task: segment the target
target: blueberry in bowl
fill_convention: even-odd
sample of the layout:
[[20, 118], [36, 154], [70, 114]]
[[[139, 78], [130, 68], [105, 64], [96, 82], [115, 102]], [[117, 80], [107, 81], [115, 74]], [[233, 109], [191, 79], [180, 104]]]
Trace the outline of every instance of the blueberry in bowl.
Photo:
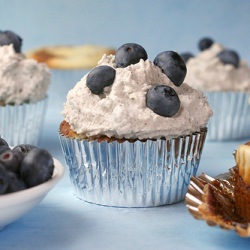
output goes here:
[[5, 149], [0, 155], [0, 211], [1, 209], [0, 218], [0, 229], [3, 229], [7, 225], [13, 222], [22, 216], [38, 204], [63, 176], [64, 172], [64, 169], [62, 165], [57, 159], [53, 158], [47, 150], [39, 148], [35, 146], [27, 144], [18, 145], [14, 147], [10, 147], [4, 139], [0, 138], [0, 153], [3, 146]]

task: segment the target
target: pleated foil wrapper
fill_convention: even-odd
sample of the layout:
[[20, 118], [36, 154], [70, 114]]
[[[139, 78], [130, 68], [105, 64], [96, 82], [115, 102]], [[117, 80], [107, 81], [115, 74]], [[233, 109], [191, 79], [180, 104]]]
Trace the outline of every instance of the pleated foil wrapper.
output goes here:
[[227, 230], [234, 230], [239, 236], [244, 237], [250, 237], [250, 223], [242, 219], [237, 213], [237, 207], [235, 199], [234, 190], [234, 184], [233, 177], [235, 168], [231, 168], [228, 172], [219, 175], [214, 178], [204, 173], [197, 177], [193, 176], [191, 178], [185, 198], [186, 206], [191, 215], [196, 219], [206, 221], [209, 226], [217, 226], [222, 229]]
[[12, 105], [0, 106], [0, 136], [7, 141], [9, 145], [14, 146], [25, 143], [35, 145], [37, 145], [42, 131], [44, 119], [48, 100], [48, 96], [42, 100], [35, 103], [30, 103], [18, 105]]
[[207, 96], [210, 105], [213, 111], [213, 116], [209, 119], [208, 127], [207, 140], [212, 141], [220, 141], [240, 139], [245, 138], [250, 136], [250, 94], [237, 92], [204, 92], [205, 96]]
[[82, 200], [92, 203], [102, 205], [120, 207], [150, 207], [170, 204], [182, 201], [184, 199], [191, 176], [196, 174], [199, 164], [206, 136], [207, 127], [198, 132], [190, 135], [167, 140], [160, 139], [158, 140], [136, 141], [132, 143], [128, 141], [120, 143], [117, 141], [110, 142], [104, 141], [103, 142], [73, 139], [67, 138], [59, 133], [59, 137], [61, 145], [69, 171], [70, 179], [73, 185], [76, 196]]

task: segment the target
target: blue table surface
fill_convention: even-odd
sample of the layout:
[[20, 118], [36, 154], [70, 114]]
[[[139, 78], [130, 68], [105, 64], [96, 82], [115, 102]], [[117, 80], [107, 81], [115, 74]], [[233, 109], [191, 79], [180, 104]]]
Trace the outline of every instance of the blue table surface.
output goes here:
[[[211, 36], [217, 41], [232, 49], [236, 49], [244, 60], [250, 62], [250, 37], [249, 29], [250, 17], [249, 13], [250, 5], [249, 0], [212, 0], [208, 1], [162, 0], [151, 1], [145, 0], [109, 1], [93, 0], [45, 0], [41, 1], [25, 0], [21, 1], [17, 0], [8, 1], [0, 0], [1, 8], [0, 22], [2, 30], [9, 29], [14, 31], [23, 37], [23, 51], [45, 45], [76, 44], [90, 43], [111, 46], [116, 48], [126, 42], [136, 42], [144, 46], [151, 60], [158, 53], [164, 50], [174, 50], [180, 52], [189, 50], [197, 54], [197, 41], [204, 36]], [[68, 170], [65, 166], [65, 174], [63, 178], [38, 206], [17, 221], [6, 227], [0, 234], [0, 249], [6, 250], [11, 249], [37, 250], [42, 249], [92, 249], [127, 249], [236, 249], [250, 249], [250, 238], [241, 238], [235, 232], [222, 230], [218, 227], [210, 227], [203, 221], [194, 219], [187, 210], [184, 202], [167, 206], [152, 208], [112, 208], [85, 203], [74, 196], [68, 175]], [[50, 92], [50, 101], [39, 146], [47, 149], [60, 161], [65, 165], [60, 146], [57, 134], [59, 124], [62, 119], [60, 112], [68, 89], [74, 85], [75, 79], [69, 79], [70, 86], [61, 86], [59, 92], [61, 96], [57, 99], [52, 97], [57, 90], [55, 78], [52, 78], [52, 86]], [[250, 137], [239, 141], [219, 142], [210, 142], [206, 141], [198, 173], [204, 172], [212, 176], [225, 172], [234, 165], [233, 153], [239, 144], [249, 141]]]
[[[250, 238], [241, 238], [233, 231], [222, 230], [218, 227], [212, 227], [207, 225], [205, 221], [197, 220], [193, 218], [187, 210], [184, 202], [166, 206], [151, 208], [117, 208], [101, 206], [84, 202], [74, 196], [73, 191], [68, 175], [67, 167], [65, 166], [65, 174], [62, 180], [52, 189], [41, 203], [24, 216], [17, 221], [9, 225], [2, 231], [0, 231], [0, 249], [23, 249], [27, 250], [32, 249], [71, 249], [69, 250], [87, 249], [163, 249], [249, 249], [250, 242]], [[240, 141], [218, 143], [206, 141], [198, 173], [205, 172], [212, 176], [225, 172], [234, 165], [234, 161], [232, 153], [238, 145], [250, 139], [250, 138]], [[48, 133], [46, 132], [40, 144], [41, 147], [46, 147], [58, 159], [65, 165], [56, 133]], [[45, 130], [50, 130], [45, 125]]]

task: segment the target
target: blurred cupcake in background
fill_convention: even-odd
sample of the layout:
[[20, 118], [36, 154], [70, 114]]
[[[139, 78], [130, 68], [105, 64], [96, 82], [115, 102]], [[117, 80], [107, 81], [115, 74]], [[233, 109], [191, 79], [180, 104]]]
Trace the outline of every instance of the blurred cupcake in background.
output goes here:
[[212, 112], [206, 99], [200, 91], [193, 89], [183, 82], [186, 74], [186, 66], [181, 57], [175, 51], [164, 51], [156, 56], [154, 62], [150, 61], [144, 48], [137, 44], [129, 43], [121, 46], [114, 55], [104, 55], [96, 67], [89, 72], [70, 90], [62, 113], [64, 118], [60, 125], [59, 137], [66, 162], [69, 168], [70, 178], [77, 196], [84, 201], [102, 205], [125, 207], [146, 207], [157, 206], [175, 203], [183, 200], [191, 175], [195, 175], [198, 168], [207, 131], [206, 126]]
[[32, 59], [27, 59], [21, 51], [22, 40], [18, 35], [11, 31], [0, 31], [0, 112], [0, 135], [7, 139], [10, 145], [17, 145], [23, 143], [37, 144], [41, 133], [45, 113], [47, 105], [47, 93], [50, 82], [50, 73], [48, 68], [45, 64], [39, 63]]
[[96, 66], [98, 62], [101, 58], [103, 54], [114, 54], [115, 50], [111, 48], [99, 45], [85, 44], [87, 45], [68, 45], [48, 46], [44, 46], [39, 48], [31, 49], [25, 53], [27, 57], [34, 59], [40, 63], [46, 63], [50, 69], [52, 76], [52, 85], [49, 90], [49, 95], [51, 98], [49, 99], [50, 113], [53, 115], [49, 118], [50, 122], [54, 119], [57, 123], [61, 118], [60, 113], [63, 108], [63, 105], [66, 100], [66, 96], [69, 90], [73, 87], [75, 83], [85, 75], [89, 69]]
[[187, 68], [187, 75], [185, 81], [191, 86], [204, 92], [208, 99], [213, 111], [213, 116], [208, 125], [208, 129], [207, 140], [231, 140], [244, 138], [250, 136], [250, 69], [248, 63], [241, 60], [239, 54], [234, 50], [225, 47], [208, 37], [207, 37], [200, 40], [198, 44], [200, 51], [197, 55], [188, 52], [180, 54], [186, 62]]

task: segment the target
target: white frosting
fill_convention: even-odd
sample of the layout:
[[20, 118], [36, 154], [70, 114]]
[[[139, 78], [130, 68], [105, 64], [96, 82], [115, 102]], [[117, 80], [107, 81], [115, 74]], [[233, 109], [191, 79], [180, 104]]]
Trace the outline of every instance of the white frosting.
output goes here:
[[[123, 68], [116, 68], [116, 76], [113, 85], [105, 88], [104, 95], [101, 97], [92, 93], [86, 85], [86, 75], [77, 83], [73, 89], [69, 91], [65, 105], [62, 113], [73, 130], [79, 134], [88, 136], [105, 135], [109, 137], [113, 136], [117, 138], [137, 138], [141, 139], [167, 137], [168, 138], [189, 134], [196, 131], [200, 131], [200, 128], [205, 127], [212, 113], [207, 101], [201, 92], [193, 89], [184, 83], [179, 87], [175, 86], [163, 72], [149, 60], [143, 61], [142, 59], [139, 63]], [[177, 93], [181, 102], [181, 107], [177, 114], [173, 117], [168, 118], [156, 114], [150, 109], [146, 107], [146, 96], [147, 90], [153, 86], [163, 84], [173, 87]], [[105, 54], [98, 65], [108, 65], [114, 68], [114, 55], [106, 56]]]
[[39, 63], [32, 59], [27, 59], [21, 54], [15, 53], [12, 44], [7, 46], [0, 46], [0, 102], [7, 104], [20, 104], [24, 102], [37, 102], [45, 97], [50, 83], [50, 73], [48, 68], [45, 64]]
[[203, 91], [223, 91], [250, 92], [250, 69], [247, 63], [241, 60], [239, 66], [240, 67], [236, 68], [232, 65], [228, 64], [223, 64], [220, 60], [216, 55], [225, 48], [218, 43], [214, 43], [210, 48], [203, 51], [198, 54], [194, 57], [189, 59], [186, 64], [187, 68], [187, 75], [185, 81], [191, 86], [195, 88], [199, 89]]

